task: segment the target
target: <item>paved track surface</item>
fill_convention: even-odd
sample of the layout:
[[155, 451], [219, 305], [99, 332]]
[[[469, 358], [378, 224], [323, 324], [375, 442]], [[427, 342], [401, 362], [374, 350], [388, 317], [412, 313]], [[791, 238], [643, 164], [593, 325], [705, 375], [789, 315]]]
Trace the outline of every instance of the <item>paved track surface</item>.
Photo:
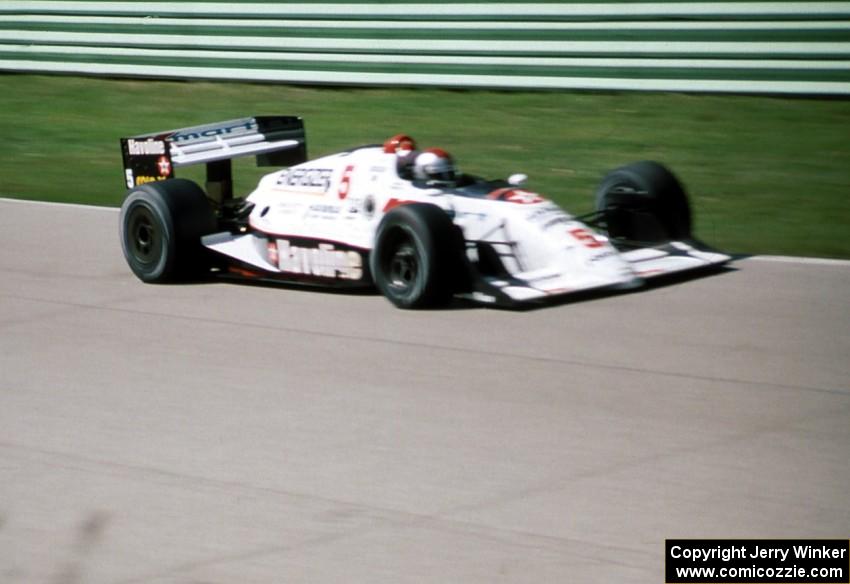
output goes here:
[[0, 201], [0, 581], [5, 583], [168, 584], [482, 582], [662, 582], [664, 538], [848, 537], [850, 525], [850, 267], [743, 260], [725, 273], [653, 289], [521, 313], [470, 308], [427, 312], [400, 312], [379, 296], [355, 296], [228, 284], [144, 286], [131, 275], [120, 254], [115, 211]]

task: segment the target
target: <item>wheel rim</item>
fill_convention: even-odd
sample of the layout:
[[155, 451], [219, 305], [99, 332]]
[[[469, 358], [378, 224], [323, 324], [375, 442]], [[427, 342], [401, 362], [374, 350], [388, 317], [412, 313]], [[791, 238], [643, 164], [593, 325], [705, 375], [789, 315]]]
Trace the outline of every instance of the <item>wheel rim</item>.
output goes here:
[[419, 271], [419, 263], [415, 248], [411, 243], [407, 242], [397, 248], [390, 258], [388, 274], [390, 286], [402, 294], [413, 286], [417, 279]]
[[412, 234], [405, 227], [397, 226], [387, 232], [380, 256], [379, 268], [382, 273], [386, 288], [385, 292], [390, 296], [398, 298], [404, 298], [410, 295], [416, 288], [421, 278], [421, 258]]
[[134, 260], [141, 264], [149, 265], [158, 261], [162, 252], [162, 233], [152, 211], [147, 206], [139, 205], [132, 210], [129, 218], [127, 239], [128, 249]]

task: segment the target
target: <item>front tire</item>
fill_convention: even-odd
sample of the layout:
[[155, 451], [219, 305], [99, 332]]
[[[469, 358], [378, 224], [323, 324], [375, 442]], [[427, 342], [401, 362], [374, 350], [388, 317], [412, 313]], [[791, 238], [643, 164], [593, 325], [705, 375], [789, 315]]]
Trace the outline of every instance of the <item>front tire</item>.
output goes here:
[[370, 267], [377, 289], [397, 307], [407, 309], [433, 307], [447, 304], [461, 281], [463, 241], [458, 229], [442, 209], [434, 205], [422, 203], [412, 203], [396, 207], [385, 215], [378, 227], [375, 245], [370, 257]]
[[596, 193], [596, 210], [604, 213], [608, 234], [611, 238], [651, 243], [675, 240], [687, 240], [691, 238], [691, 213], [687, 196], [682, 185], [669, 169], [657, 162], [643, 161], [633, 163], [615, 170], [605, 176]]
[[150, 283], [166, 283], [192, 280], [200, 277], [210, 269], [207, 253], [199, 241], [202, 236], [215, 231], [217, 222], [214, 212], [203, 190], [193, 182], [183, 179], [171, 179], [135, 187], [130, 190], [121, 207], [120, 222], [120, 238], [125, 259], [133, 272], [140, 280]]

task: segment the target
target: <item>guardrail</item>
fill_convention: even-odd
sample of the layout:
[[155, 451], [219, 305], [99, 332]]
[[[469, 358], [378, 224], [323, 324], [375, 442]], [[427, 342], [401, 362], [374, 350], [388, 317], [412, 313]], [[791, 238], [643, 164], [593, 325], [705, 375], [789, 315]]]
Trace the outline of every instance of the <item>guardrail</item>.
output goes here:
[[334, 2], [204, 2], [18, 1], [0, 1], [0, 70], [94, 75], [215, 79], [313, 84], [472, 87], [523, 89], [582, 89], [850, 95], [850, 2], [676, 2], [672, 1], [581, 3], [551, 2]]

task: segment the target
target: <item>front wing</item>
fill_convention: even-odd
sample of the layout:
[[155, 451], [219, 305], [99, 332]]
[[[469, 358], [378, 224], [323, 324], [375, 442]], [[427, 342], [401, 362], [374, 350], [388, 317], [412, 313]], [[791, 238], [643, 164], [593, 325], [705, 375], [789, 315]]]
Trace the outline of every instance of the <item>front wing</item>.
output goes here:
[[507, 307], [556, 300], [572, 294], [596, 290], [626, 290], [639, 288], [646, 285], [646, 280], [720, 267], [732, 260], [731, 256], [708, 249], [696, 242], [673, 241], [654, 247], [641, 248], [620, 252], [621, 258], [627, 261], [632, 270], [632, 274], [626, 274], [617, 282], [588, 280], [578, 281], [570, 275], [551, 271], [542, 271], [511, 277], [497, 277], [475, 274], [473, 290], [460, 296], [481, 303]]

